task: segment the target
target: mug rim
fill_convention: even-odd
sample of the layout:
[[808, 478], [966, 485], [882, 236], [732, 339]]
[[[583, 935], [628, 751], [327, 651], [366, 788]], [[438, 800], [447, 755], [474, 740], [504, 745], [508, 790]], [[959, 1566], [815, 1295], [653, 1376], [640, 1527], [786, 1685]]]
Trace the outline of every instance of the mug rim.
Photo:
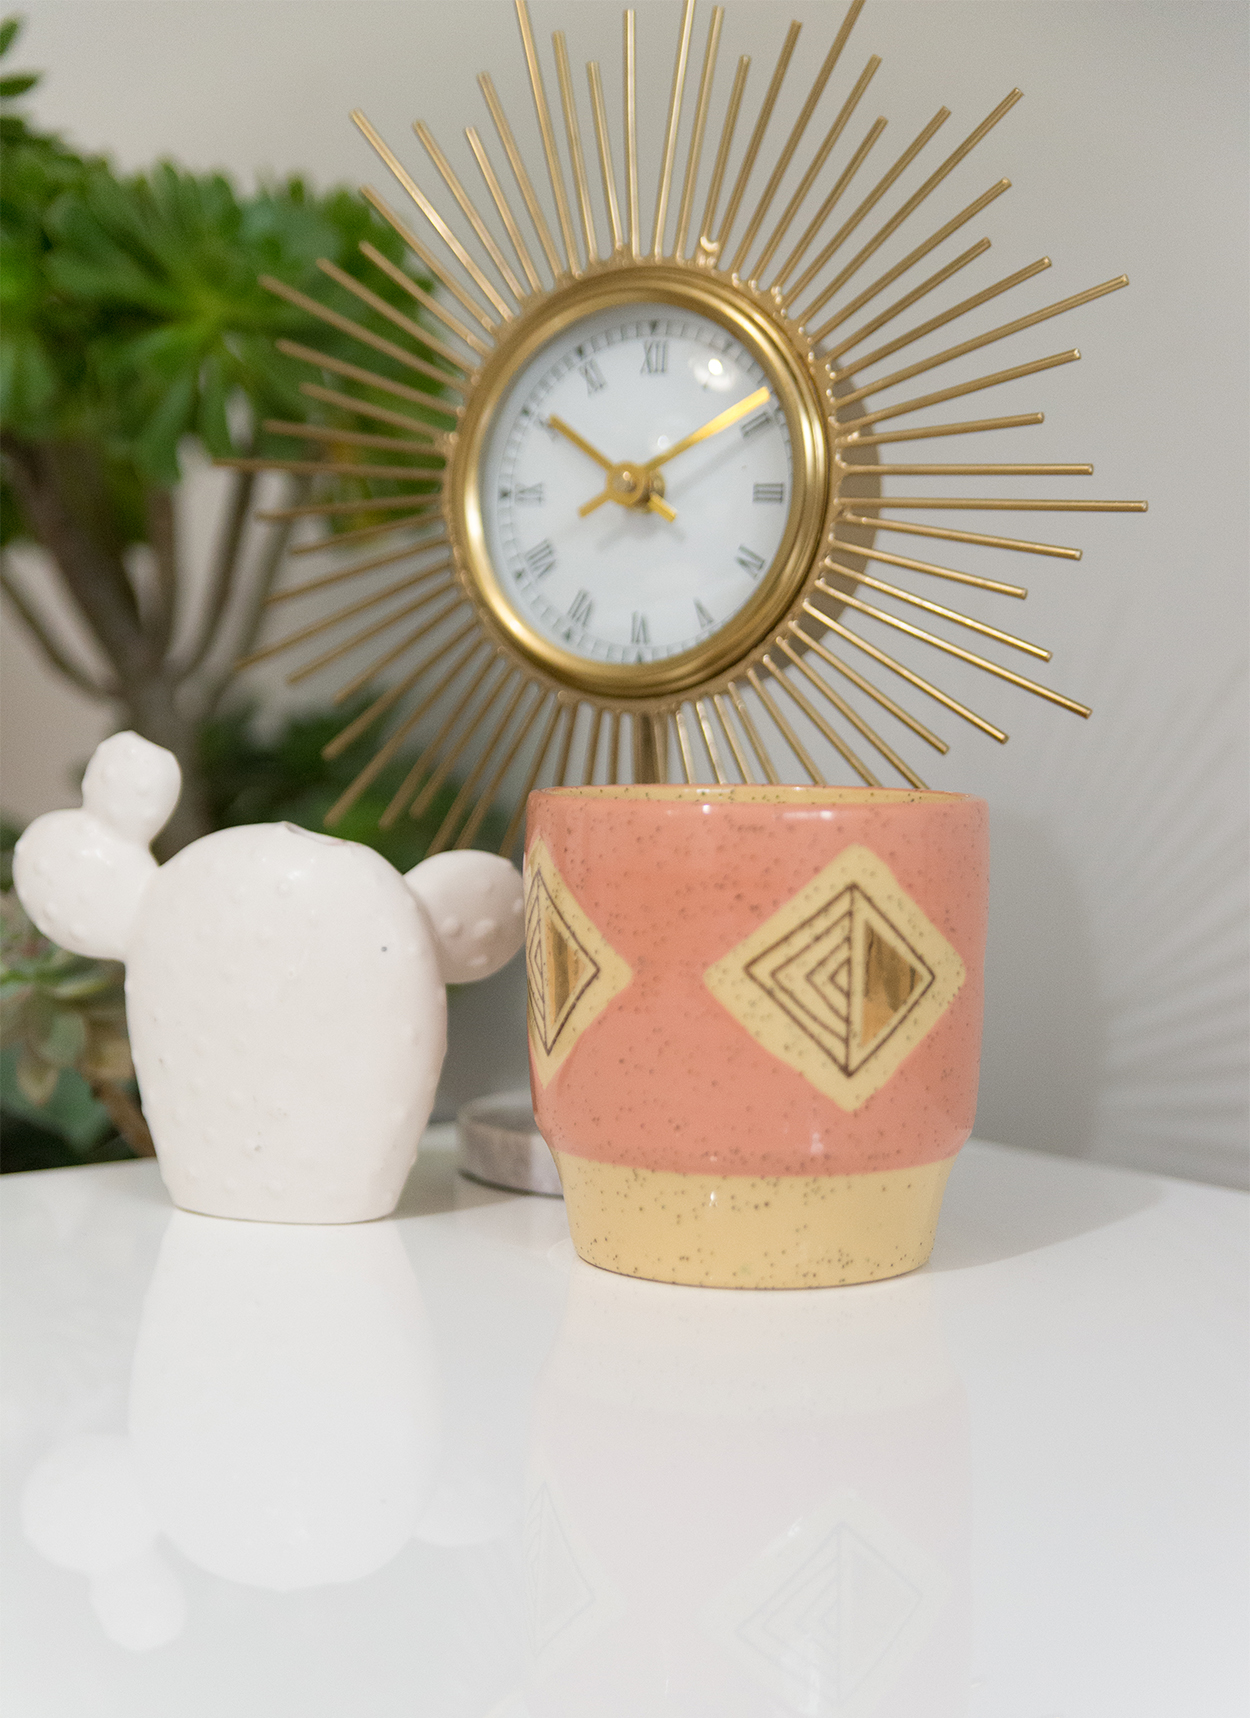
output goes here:
[[772, 805], [783, 807], [891, 806], [984, 803], [980, 796], [959, 792], [929, 789], [741, 783], [720, 784], [644, 783], [640, 784], [603, 784], [555, 787], [533, 790], [529, 798], [556, 801], [575, 798], [624, 803], [692, 804], [705, 806]]

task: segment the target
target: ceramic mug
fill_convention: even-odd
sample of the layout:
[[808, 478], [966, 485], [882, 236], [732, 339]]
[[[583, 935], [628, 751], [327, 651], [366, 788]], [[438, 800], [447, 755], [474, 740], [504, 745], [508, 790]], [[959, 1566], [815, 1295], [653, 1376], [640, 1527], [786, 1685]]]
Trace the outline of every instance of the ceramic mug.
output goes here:
[[526, 921], [530, 1056], [535, 1118], [560, 1170], [574, 1245], [587, 1262], [637, 1277], [710, 1286], [807, 1287], [875, 1280], [912, 1270], [929, 1258], [947, 1174], [975, 1116], [988, 892], [988, 813], [984, 800], [956, 794], [887, 789], [639, 786], [558, 789], [530, 795], [527, 820]]

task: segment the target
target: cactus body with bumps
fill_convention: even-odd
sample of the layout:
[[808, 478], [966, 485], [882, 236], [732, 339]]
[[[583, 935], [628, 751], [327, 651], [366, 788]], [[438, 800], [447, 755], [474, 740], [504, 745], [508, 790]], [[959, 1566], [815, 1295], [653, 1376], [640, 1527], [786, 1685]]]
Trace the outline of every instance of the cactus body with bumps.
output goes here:
[[81, 810], [53, 812], [31, 824], [14, 853], [14, 884], [30, 916], [44, 933], [77, 953], [125, 960], [127, 1009], [134, 1066], [165, 1182], [177, 1205], [213, 1215], [288, 1222], [351, 1222], [385, 1215], [394, 1209], [430, 1113], [446, 1046], [445, 983], [489, 976], [517, 951], [523, 935], [521, 878], [508, 862], [476, 851], [439, 855], [402, 876], [373, 850], [285, 824], [244, 826], [204, 836], [159, 868], [147, 847], [176, 805], [180, 776], [173, 755], [129, 732], [104, 741], [87, 767]]

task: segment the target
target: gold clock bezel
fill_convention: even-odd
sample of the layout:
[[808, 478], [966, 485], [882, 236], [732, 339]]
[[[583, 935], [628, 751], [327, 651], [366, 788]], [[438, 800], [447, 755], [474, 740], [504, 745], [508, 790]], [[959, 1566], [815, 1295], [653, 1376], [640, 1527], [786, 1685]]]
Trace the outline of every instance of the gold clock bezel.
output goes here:
[[[826, 425], [828, 407], [794, 344], [759, 305], [737, 288], [694, 266], [671, 262], [646, 265], [604, 265], [539, 301], [512, 326], [475, 377], [458, 431], [449, 441], [445, 488], [448, 531], [461, 581], [495, 636], [555, 683], [590, 697], [623, 702], [680, 696], [738, 664], [780, 624], [812, 577], [828, 524], [835, 478]], [[792, 452], [792, 498], [782, 543], [753, 596], [716, 633], [680, 654], [651, 661], [603, 663], [567, 650], [532, 627], [508, 597], [505, 582], [490, 560], [482, 510], [481, 465], [501, 405], [526, 364], [544, 347], [588, 316], [638, 303], [665, 303], [715, 321], [750, 351], [763, 368], [786, 417]]]

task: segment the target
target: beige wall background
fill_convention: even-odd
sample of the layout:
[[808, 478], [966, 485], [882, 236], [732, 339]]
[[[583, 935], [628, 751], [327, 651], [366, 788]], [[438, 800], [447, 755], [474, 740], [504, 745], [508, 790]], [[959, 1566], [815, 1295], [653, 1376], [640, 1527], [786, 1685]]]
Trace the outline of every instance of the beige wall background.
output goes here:
[[[943, 720], [951, 752], [927, 773], [932, 785], [985, 794], [994, 816], [993, 912], [979, 1133], [1022, 1145], [1237, 1184], [1246, 1182], [1247, 442], [1246, 8], [1234, 0], [872, 0], [811, 128], [817, 138], [870, 51], [885, 58], [864, 109], [888, 115], [895, 152], [942, 102], [953, 110], [943, 153], [1017, 83], [1027, 97], [932, 201], [933, 221], [903, 228], [909, 246], [1003, 173], [1014, 185], [980, 220], [995, 248], [975, 269], [979, 286], [1046, 253], [1054, 267], [1010, 297], [1013, 316], [1125, 271], [1133, 286], [1004, 348], [1013, 364], [1075, 343], [1083, 362], [994, 392], [992, 411], [1044, 410], [1045, 427], [978, 441], [978, 459], [1093, 460], [1087, 495], [1148, 498], [1149, 515], [1064, 518], [1052, 537], [1084, 548], [1079, 565], [1019, 557], [1031, 597], [1008, 621], [1055, 650], [1047, 682], [1096, 707], [1087, 724], [955, 665], [939, 682], [1012, 733], [1007, 748]], [[20, 63], [48, 72], [35, 111], [85, 147], [108, 150], [128, 168], [168, 155], [192, 166], [386, 184], [346, 113], [360, 105], [415, 167], [420, 155], [409, 122], [424, 117], [467, 180], [474, 174], [462, 128], [487, 121], [474, 75], [489, 68], [528, 152], [539, 147], [512, 8], [493, 0], [29, 0]], [[3, 634], [3, 804], [23, 819], [72, 799], [72, 778], [110, 718], [45, 673], [13, 621]], [[723, 106], [733, 56], [755, 57], [747, 110], [752, 113], [791, 15], [805, 28], [773, 135], [781, 137], [841, 17], [841, 6], [729, 0], [714, 121]], [[461, 1010], [443, 1103], [478, 1081], [484, 1059], [493, 1085], [524, 1080], [521, 973], [507, 970]], [[676, 0], [639, 0], [643, 185], [654, 187], [677, 24]], [[617, 111], [620, 8], [604, 0], [533, 0], [540, 42], [565, 29], [575, 68], [598, 57]], [[196, 470], [183, 497], [188, 531], [207, 548], [216, 477]], [[959, 278], [935, 308], [976, 289]], [[267, 698], [283, 696], [273, 676], [256, 683]], [[989, 307], [969, 331], [1004, 320]]]

